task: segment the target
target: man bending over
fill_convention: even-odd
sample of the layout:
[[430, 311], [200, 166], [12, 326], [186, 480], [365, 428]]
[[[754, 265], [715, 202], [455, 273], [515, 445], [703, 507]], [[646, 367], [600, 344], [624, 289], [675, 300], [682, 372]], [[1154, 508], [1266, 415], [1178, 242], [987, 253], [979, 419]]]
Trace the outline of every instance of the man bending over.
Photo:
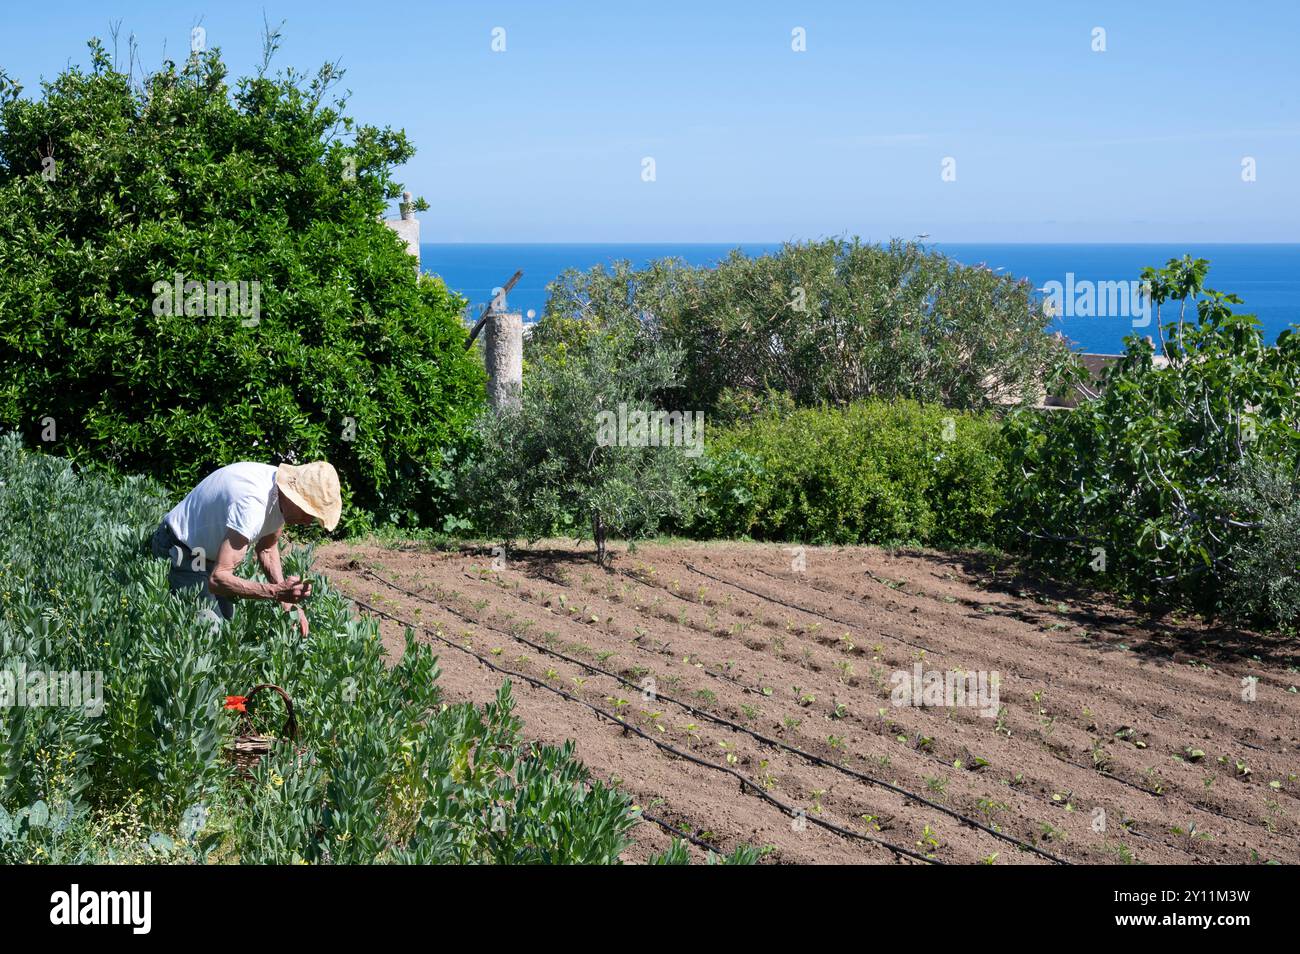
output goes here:
[[[338, 475], [331, 464], [321, 461], [298, 466], [241, 462], [222, 467], [208, 476], [165, 516], [152, 537], [153, 556], [170, 559], [169, 585], [173, 591], [199, 586], [210, 603], [207, 613], [214, 623], [233, 618], [235, 598], [276, 600], [287, 613], [296, 609], [303, 638], [310, 632], [305, 609], [298, 604], [311, 593], [310, 583], [283, 574], [278, 547], [280, 532], [285, 524], [307, 524], [315, 521], [332, 531], [340, 518], [341, 499]], [[234, 572], [252, 543], [268, 584], [239, 578]]]

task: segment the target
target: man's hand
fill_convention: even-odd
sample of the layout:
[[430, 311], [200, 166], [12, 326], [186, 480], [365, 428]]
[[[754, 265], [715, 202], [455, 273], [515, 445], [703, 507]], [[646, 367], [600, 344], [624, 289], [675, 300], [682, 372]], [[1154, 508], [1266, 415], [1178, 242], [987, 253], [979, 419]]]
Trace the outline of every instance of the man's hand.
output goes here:
[[283, 578], [277, 546], [278, 532], [258, 540], [256, 548], [259, 561], [271, 582], [262, 584], [235, 576], [234, 570], [247, 550], [250, 542], [229, 528], [219, 550], [216, 564], [209, 578], [208, 588], [213, 594], [233, 598], [269, 599], [277, 601], [286, 611], [297, 609], [299, 628], [304, 638], [308, 635], [309, 627], [305, 608], [297, 604], [311, 595], [311, 584], [297, 577]]
[[297, 606], [291, 603], [281, 602], [282, 609], [286, 612], [290, 612], [297, 611], [298, 623], [302, 638], [308, 638], [309, 634], [309, 625], [307, 615], [304, 606]]
[[305, 607], [295, 605], [311, 594], [311, 586], [295, 576], [284, 578], [278, 547], [280, 530], [272, 534], [259, 539], [255, 548], [259, 562], [270, 583], [270, 597], [277, 600], [285, 612], [297, 611], [298, 623], [302, 638], [307, 638], [309, 633], [309, 625]]
[[296, 576], [291, 576], [286, 578], [281, 582], [269, 584], [271, 589], [271, 597], [279, 601], [283, 604], [297, 604], [311, 595], [311, 584]]

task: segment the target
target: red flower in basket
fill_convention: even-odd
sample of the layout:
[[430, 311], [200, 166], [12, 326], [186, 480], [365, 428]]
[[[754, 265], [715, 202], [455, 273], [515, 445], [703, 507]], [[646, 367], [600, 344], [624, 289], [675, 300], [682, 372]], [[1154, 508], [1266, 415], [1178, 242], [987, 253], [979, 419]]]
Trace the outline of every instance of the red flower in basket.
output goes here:
[[239, 712], [246, 713], [246, 707], [247, 697], [236, 695], [231, 695], [226, 697], [224, 705], [225, 709]]

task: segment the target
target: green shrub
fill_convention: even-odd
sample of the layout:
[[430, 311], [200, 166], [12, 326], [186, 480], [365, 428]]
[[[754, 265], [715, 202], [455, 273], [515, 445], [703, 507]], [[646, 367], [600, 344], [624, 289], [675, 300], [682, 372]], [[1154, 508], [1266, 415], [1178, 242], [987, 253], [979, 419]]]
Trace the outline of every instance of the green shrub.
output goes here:
[[[375, 623], [352, 618], [347, 600], [315, 576], [310, 640], [303, 640], [271, 603], [242, 602], [232, 622], [213, 629], [199, 619], [197, 596], [168, 593], [165, 562], [146, 558], [142, 544], [167, 505], [153, 482], [74, 474], [66, 459], [23, 451], [15, 435], [0, 440], [0, 672], [102, 672], [103, 713], [67, 706], [0, 705], [0, 862], [212, 861], [267, 862], [614, 862], [635, 819], [626, 796], [591, 779], [568, 747], [524, 743], [507, 682], [490, 706], [445, 705], [438, 688], [436, 659], [410, 633], [402, 662], [388, 669]], [[235, 784], [222, 750], [236, 723], [222, 701], [265, 681], [284, 686], [297, 704], [303, 751], [283, 750], [263, 762], [251, 783]], [[254, 701], [258, 725], [280, 729], [279, 701]], [[301, 549], [286, 555], [286, 573], [309, 574], [311, 554]]]
[[[1278, 589], [1261, 588], [1259, 602], [1228, 594], [1228, 583], [1245, 580], [1248, 588], [1270, 578], [1285, 589], [1297, 570], [1289, 544], [1269, 537], [1295, 508], [1277, 488], [1293, 488], [1300, 455], [1300, 338], [1288, 329], [1271, 348], [1254, 316], [1232, 313], [1238, 298], [1202, 288], [1208, 262], [1187, 258], [1146, 274], [1157, 306], [1179, 300], [1180, 320], [1158, 324], [1169, 366], [1157, 367], [1150, 343], [1130, 337], [1123, 360], [1110, 369], [1100, 396], [1069, 413], [1016, 412], [1007, 422], [1011, 472], [1006, 513], [1006, 546], [1057, 576], [1075, 576], [1164, 605], [1181, 604], [1216, 613], [1279, 611], [1293, 599]], [[1251, 475], [1261, 470], [1276, 475], [1261, 487]], [[1183, 321], [1182, 313], [1196, 300], [1196, 321]]]
[[705, 537], [749, 536], [759, 539], [831, 543], [912, 543], [939, 546], [970, 546], [990, 541], [1003, 490], [1002, 446], [996, 419], [908, 401], [865, 401], [840, 409], [811, 409], [767, 414], [710, 435], [706, 458], [694, 478], [700, 495], [699, 510], [690, 532]]
[[703, 450], [703, 421], [667, 435], [695, 443], [695, 447], [638, 445], [633, 428], [606, 430], [606, 423], [664, 410], [654, 399], [673, 383], [678, 355], [643, 341], [641, 325], [627, 319], [618, 324], [568, 323], [562, 336], [537, 335], [528, 342], [521, 406], [483, 415], [478, 424], [474, 452], [462, 460], [456, 477], [465, 522], [479, 534], [503, 540], [561, 535], [594, 540], [598, 561], [604, 562], [606, 536], [630, 538], [655, 533], [662, 523], [687, 519], [693, 495], [688, 482], [693, 453]]
[[[389, 172], [414, 154], [403, 133], [354, 123], [330, 92], [341, 75], [328, 66], [309, 80], [291, 70], [275, 79], [262, 72], [229, 85], [218, 51], [193, 56], [139, 80], [117, 70], [96, 40], [88, 73], [72, 66], [44, 87], [41, 99], [29, 100], [0, 74], [0, 405], [0, 425], [84, 464], [111, 461], [125, 471], [150, 473], [174, 491], [187, 491], [214, 468], [239, 460], [330, 459], [344, 480], [344, 523], [435, 521], [444, 503], [436, 481], [444, 446], [457, 443], [482, 404], [482, 371], [463, 349], [462, 301], [434, 279], [417, 276], [404, 245], [379, 219], [400, 188]], [[168, 312], [165, 288], [178, 274], [193, 282], [248, 282], [244, 311], [219, 295]], [[253, 314], [253, 282], [260, 285], [258, 314]]]
[[1239, 535], [1228, 558], [1230, 570], [1225, 581], [1225, 602], [1231, 614], [1242, 619], [1270, 622], [1294, 629], [1300, 622], [1300, 477], [1293, 465], [1290, 469], [1256, 458], [1248, 458], [1233, 476], [1225, 493], [1226, 512], [1239, 521], [1253, 524], [1252, 533]]
[[785, 393], [801, 406], [838, 405], [861, 399], [902, 397], [959, 408], [978, 408], [1010, 401], [1033, 400], [1066, 360], [1067, 344], [1044, 330], [1049, 323], [1028, 282], [961, 264], [915, 244], [896, 241], [887, 246], [833, 239], [786, 245], [778, 253], [749, 257], [737, 250], [714, 268], [693, 267], [669, 258], [637, 270], [627, 262], [561, 275], [552, 285], [540, 334], [552, 333], [551, 319], [576, 319], [594, 315], [605, 321], [631, 319], [643, 323], [657, 343], [682, 352], [681, 382], [667, 403], [715, 413], [726, 391]]

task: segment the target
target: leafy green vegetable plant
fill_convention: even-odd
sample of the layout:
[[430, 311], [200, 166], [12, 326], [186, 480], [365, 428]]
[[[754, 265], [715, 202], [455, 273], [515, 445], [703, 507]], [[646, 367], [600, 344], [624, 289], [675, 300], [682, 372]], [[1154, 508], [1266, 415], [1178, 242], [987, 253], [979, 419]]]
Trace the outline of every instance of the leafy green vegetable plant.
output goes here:
[[[607, 863], [617, 861], [636, 818], [625, 795], [590, 777], [568, 746], [525, 743], [508, 681], [486, 707], [444, 704], [432, 651], [410, 634], [400, 663], [386, 666], [375, 623], [354, 618], [345, 599], [318, 576], [313, 578], [311, 639], [300, 639], [287, 617], [268, 604], [242, 603], [233, 621], [214, 629], [201, 620], [196, 596], [168, 592], [165, 562], [146, 557], [144, 542], [168, 503], [157, 484], [143, 479], [77, 474], [63, 458], [26, 452], [15, 434], [0, 439], [0, 673], [99, 673], [103, 705], [0, 705], [0, 862], [229, 861], [248, 863]], [[296, 702], [301, 733], [298, 745], [276, 745], [247, 783], [236, 780], [222, 750], [235, 726], [222, 701], [264, 681], [282, 685]], [[286, 572], [310, 575], [310, 551], [286, 553]], [[283, 713], [258, 710], [257, 720], [276, 726]]]

